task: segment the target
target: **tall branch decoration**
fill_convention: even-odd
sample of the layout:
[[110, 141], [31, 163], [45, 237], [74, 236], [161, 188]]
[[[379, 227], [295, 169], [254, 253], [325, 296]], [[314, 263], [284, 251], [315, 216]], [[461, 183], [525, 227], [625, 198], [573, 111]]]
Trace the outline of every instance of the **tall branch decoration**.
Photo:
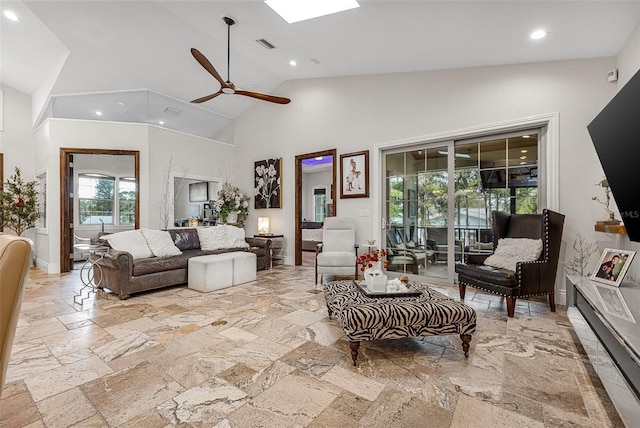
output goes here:
[[578, 233], [574, 241], [573, 246], [575, 253], [573, 257], [570, 261], [564, 261], [563, 263], [567, 271], [581, 276], [585, 276], [585, 271], [592, 255], [597, 252], [598, 249], [596, 244], [592, 242], [588, 242], [585, 237]]
[[164, 173], [160, 194], [160, 199], [159, 203], [160, 207], [160, 221], [162, 229], [168, 229], [170, 220], [173, 216], [173, 211], [175, 203], [184, 185], [186, 176], [188, 171], [184, 168], [181, 171], [180, 181], [177, 188], [174, 193], [171, 199], [171, 190], [173, 186], [171, 179], [172, 163], [173, 159], [170, 157], [165, 174]]
[[20, 237], [25, 230], [35, 227], [37, 221], [40, 215], [38, 210], [37, 197], [37, 181], [25, 182], [22, 178], [20, 169], [16, 166], [14, 174], [9, 177], [0, 191], [0, 226], [12, 230]]
[[281, 189], [281, 172], [282, 158], [271, 159], [255, 162], [255, 169], [254, 208], [258, 209], [269, 208], [282, 208]]

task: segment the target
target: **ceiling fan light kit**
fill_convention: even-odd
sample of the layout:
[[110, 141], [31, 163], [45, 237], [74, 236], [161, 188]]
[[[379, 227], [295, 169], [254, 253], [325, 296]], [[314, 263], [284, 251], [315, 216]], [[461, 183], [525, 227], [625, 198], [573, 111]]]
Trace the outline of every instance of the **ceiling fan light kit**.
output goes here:
[[236, 23], [231, 17], [222, 17], [223, 21], [227, 24], [228, 28], [227, 47], [227, 82], [223, 79], [211, 63], [201, 52], [194, 48], [191, 48], [191, 53], [198, 63], [217, 80], [220, 85], [220, 89], [216, 92], [212, 94], [192, 100], [191, 103], [202, 103], [210, 100], [221, 94], [227, 94], [231, 95], [235, 94], [279, 104], [288, 104], [291, 100], [287, 98], [277, 96], [239, 89], [230, 81], [230, 27]]

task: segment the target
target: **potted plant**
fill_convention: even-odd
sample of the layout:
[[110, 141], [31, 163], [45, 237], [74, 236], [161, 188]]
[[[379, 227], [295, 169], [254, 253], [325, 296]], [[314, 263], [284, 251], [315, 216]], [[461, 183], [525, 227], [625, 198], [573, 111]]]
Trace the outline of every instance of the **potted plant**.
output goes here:
[[218, 197], [213, 203], [214, 211], [217, 217], [221, 218], [222, 222], [234, 223], [238, 221], [237, 215], [248, 215], [249, 197], [240, 191], [239, 188], [228, 182], [224, 182], [222, 189], [218, 191]]
[[0, 226], [12, 230], [20, 237], [25, 230], [35, 227], [37, 221], [40, 215], [38, 211], [36, 181], [24, 182], [22, 178], [20, 169], [16, 166], [14, 174], [9, 177], [0, 191]]

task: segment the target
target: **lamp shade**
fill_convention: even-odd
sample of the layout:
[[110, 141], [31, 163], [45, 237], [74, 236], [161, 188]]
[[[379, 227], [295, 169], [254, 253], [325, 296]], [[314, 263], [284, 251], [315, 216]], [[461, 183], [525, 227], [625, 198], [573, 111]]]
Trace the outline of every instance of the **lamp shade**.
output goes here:
[[268, 234], [269, 232], [269, 218], [267, 217], [258, 217], [258, 233], [261, 235]]

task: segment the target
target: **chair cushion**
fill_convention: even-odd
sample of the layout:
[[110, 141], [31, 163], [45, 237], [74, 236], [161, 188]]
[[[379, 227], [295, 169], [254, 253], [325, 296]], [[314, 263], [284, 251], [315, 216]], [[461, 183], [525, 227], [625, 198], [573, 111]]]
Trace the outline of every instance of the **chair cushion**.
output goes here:
[[498, 244], [493, 255], [489, 256], [484, 263], [486, 265], [509, 270], [515, 271], [518, 262], [536, 261], [541, 255], [543, 244], [541, 239], [515, 238], [502, 238], [498, 240]]
[[485, 265], [474, 265], [456, 264], [455, 269], [459, 276], [459, 280], [465, 282], [473, 282], [475, 281], [494, 284], [509, 287], [515, 287], [517, 284], [517, 280], [514, 272], [509, 270], [497, 268]]
[[347, 266], [355, 266], [356, 262], [356, 257], [354, 253], [341, 251], [335, 251], [331, 252], [323, 252], [317, 255], [317, 262], [318, 266], [342, 267]]

